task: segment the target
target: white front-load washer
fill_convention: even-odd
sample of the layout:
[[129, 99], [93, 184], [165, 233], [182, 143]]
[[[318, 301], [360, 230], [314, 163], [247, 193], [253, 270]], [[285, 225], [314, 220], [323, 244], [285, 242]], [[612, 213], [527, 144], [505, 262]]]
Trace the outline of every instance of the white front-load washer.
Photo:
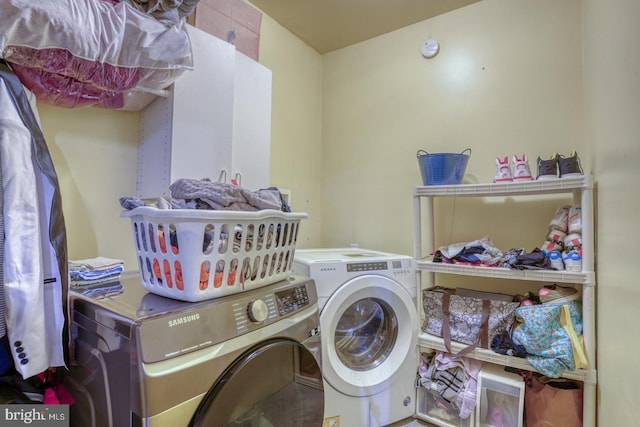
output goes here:
[[357, 248], [339, 249], [298, 249], [294, 256], [294, 273], [314, 278], [318, 294], [322, 347], [322, 368], [325, 394], [324, 427], [374, 427], [385, 426], [414, 415], [415, 403], [415, 381], [418, 362], [417, 338], [418, 334], [418, 317], [415, 300], [416, 285], [415, 262], [412, 257]]

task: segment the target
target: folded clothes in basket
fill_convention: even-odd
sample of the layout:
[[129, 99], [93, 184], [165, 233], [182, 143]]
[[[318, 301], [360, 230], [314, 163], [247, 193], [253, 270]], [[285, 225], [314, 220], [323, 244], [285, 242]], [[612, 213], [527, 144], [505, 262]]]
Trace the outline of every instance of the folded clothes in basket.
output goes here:
[[199, 200], [207, 204], [211, 209], [224, 210], [231, 210], [250, 211], [266, 209], [272, 209], [281, 210], [282, 204], [279, 191], [272, 189], [267, 189], [259, 190], [254, 192], [240, 186], [221, 182], [216, 182], [206, 179], [198, 180], [197, 179], [177, 179], [170, 187], [172, 197], [175, 198], [189, 200]]
[[148, 206], [164, 209], [201, 209], [239, 211], [255, 211], [270, 209], [291, 213], [291, 209], [278, 189], [273, 187], [252, 191], [237, 185], [219, 182], [214, 182], [208, 179], [197, 180], [193, 179], [178, 179], [170, 186], [171, 196], [168, 200], [161, 197], [151, 201], [147, 201], [131, 196], [122, 197], [118, 200], [123, 208], [129, 210], [139, 207]]

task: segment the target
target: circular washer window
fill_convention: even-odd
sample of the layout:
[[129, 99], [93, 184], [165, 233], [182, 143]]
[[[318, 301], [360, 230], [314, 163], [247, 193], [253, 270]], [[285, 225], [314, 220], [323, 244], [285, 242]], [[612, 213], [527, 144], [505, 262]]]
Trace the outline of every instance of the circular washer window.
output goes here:
[[398, 333], [398, 323], [394, 312], [386, 301], [375, 298], [363, 298], [352, 304], [344, 311], [339, 320], [334, 335], [336, 352], [341, 362], [351, 369], [358, 371], [365, 371], [373, 369], [384, 362], [394, 348]]

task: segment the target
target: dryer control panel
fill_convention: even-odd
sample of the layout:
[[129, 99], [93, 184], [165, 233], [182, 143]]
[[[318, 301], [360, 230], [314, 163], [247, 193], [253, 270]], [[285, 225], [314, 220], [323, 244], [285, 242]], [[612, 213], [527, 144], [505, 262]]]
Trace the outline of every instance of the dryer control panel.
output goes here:
[[140, 343], [143, 362], [150, 363], [167, 359], [212, 346], [259, 329], [279, 321], [303, 309], [311, 308], [317, 300], [314, 281], [305, 277], [283, 281], [257, 289], [198, 303], [183, 303], [160, 315], [146, 318], [137, 325], [137, 338]]
[[281, 316], [285, 316], [309, 305], [309, 296], [307, 290], [307, 288], [305, 285], [299, 286], [275, 293], [278, 309]]

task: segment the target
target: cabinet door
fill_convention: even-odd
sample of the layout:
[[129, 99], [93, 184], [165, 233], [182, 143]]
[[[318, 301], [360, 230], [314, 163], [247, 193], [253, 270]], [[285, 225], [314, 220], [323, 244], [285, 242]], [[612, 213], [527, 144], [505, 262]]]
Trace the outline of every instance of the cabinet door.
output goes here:
[[194, 70], [185, 72], [169, 89], [167, 97], [159, 97], [141, 112], [141, 135], [139, 149], [137, 195], [144, 198], [168, 196], [170, 184], [178, 178], [208, 179], [217, 180], [222, 170], [227, 170], [227, 182], [239, 172], [242, 176], [242, 186], [255, 190], [269, 185], [270, 134], [271, 122], [271, 71], [236, 50], [234, 46], [192, 26], [188, 26], [194, 58]]
[[138, 175], [137, 192], [139, 197], [167, 196], [172, 182], [180, 178], [202, 179], [206, 177], [214, 180], [218, 178], [222, 169], [230, 170], [232, 153], [235, 69], [236, 52], [235, 47], [194, 27], [188, 26], [194, 59], [194, 70], [185, 72], [169, 89], [167, 97], [159, 97], [141, 112], [140, 146], [138, 152]]
[[234, 98], [234, 109], [232, 159], [232, 166], [231, 171], [233, 176], [238, 173], [242, 174], [242, 186], [252, 190], [256, 190], [269, 186], [270, 162], [271, 101], [272, 85], [272, 74], [270, 70], [241, 53], [236, 51]]
[[194, 58], [194, 70], [185, 72], [169, 89], [168, 97], [159, 97], [141, 112], [141, 135], [138, 153], [138, 172], [137, 195], [143, 198], [168, 196], [170, 184], [180, 178], [218, 180], [223, 169], [227, 171], [227, 182], [239, 173], [242, 177], [242, 186], [254, 190], [269, 186], [272, 74], [270, 70], [236, 50], [234, 46], [192, 26], [188, 26]]

